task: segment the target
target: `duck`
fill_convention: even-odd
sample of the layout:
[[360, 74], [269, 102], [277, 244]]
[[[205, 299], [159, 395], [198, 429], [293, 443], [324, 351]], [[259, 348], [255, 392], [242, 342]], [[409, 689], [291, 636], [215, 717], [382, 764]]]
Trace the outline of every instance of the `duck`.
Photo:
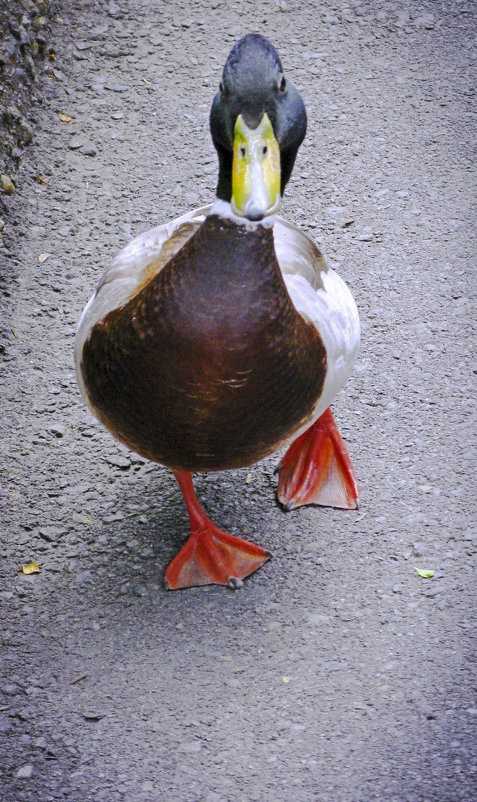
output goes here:
[[206, 513], [194, 491], [192, 474], [247, 467], [286, 447], [278, 466], [277, 500], [286, 511], [307, 504], [355, 509], [359, 501], [359, 485], [349, 453], [329, 408], [352, 371], [359, 344], [360, 331], [357, 307], [348, 286], [327, 264], [317, 245], [299, 228], [277, 214], [308, 125], [303, 97], [285, 74], [276, 49], [262, 34], [252, 33], [241, 38], [230, 51], [210, 110], [210, 129], [219, 164], [216, 199], [135, 237], [112, 261], [80, 318], [75, 341], [75, 361], [79, 387], [89, 409], [115, 438], [141, 456], [171, 469], [181, 489], [190, 520], [190, 536], [165, 571], [165, 585], [169, 590], [211, 584], [237, 588], [271, 557], [269, 550], [219, 528]]

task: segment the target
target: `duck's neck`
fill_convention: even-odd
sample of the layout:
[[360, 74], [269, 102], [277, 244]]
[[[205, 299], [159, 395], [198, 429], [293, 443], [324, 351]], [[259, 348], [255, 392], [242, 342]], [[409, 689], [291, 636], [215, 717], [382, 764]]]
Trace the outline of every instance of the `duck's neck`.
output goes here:
[[260, 292], [263, 301], [267, 294], [288, 296], [285, 287], [275, 252], [273, 230], [273, 221], [271, 217], [259, 223], [250, 221], [234, 214], [230, 207], [230, 203], [218, 200], [213, 206], [206, 220], [190, 243], [195, 252], [193, 258], [187, 260], [187, 270], [191, 280], [194, 273], [198, 291], [208, 298], [210, 292], [216, 297], [221, 294], [230, 302], [234, 299], [246, 308], [247, 304], [246, 297]]
[[276, 214], [270, 215], [264, 218], [260, 221], [252, 221], [247, 218], [236, 215], [232, 210], [231, 203], [218, 198], [211, 207], [209, 215], [218, 215], [218, 216], [228, 220], [232, 220], [235, 224], [245, 227], [249, 232], [254, 231], [260, 228], [272, 228], [276, 220]]
[[164, 298], [169, 298], [176, 318], [185, 311], [187, 318], [183, 326], [203, 328], [207, 320], [207, 327], [214, 330], [228, 331], [228, 336], [235, 340], [249, 330], [262, 325], [257, 321], [270, 320], [294, 312], [276, 257], [272, 226], [249, 222], [235, 216], [230, 210], [230, 205], [218, 200], [202, 225], [144, 292], [145, 297], [150, 295], [152, 315], [159, 298], [165, 304]]

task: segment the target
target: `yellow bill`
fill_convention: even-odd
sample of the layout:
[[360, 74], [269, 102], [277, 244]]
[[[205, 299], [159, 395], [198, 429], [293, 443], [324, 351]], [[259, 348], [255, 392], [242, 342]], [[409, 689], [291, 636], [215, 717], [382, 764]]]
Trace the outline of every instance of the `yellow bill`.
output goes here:
[[237, 118], [234, 131], [234, 145], [232, 175], [232, 195], [231, 204], [232, 210], [236, 215], [254, 220], [259, 220], [278, 211], [281, 199], [280, 190], [281, 183], [280, 160], [280, 150], [268, 115], [265, 112], [257, 128], [249, 128], [240, 114]]

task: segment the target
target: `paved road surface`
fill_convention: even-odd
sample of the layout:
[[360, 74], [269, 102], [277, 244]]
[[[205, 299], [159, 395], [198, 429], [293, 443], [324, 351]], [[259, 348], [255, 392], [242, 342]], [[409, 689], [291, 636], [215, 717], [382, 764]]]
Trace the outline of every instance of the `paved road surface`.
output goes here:
[[[475, 6], [466, 0], [313, 2], [168, 3], [163, 0], [65, 0], [54, 28], [55, 63], [48, 61], [38, 87], [44, 98], [32, 144], [20, 172], [0, 256], [6, 284], [1, 428], [6, 497], [2, 512], [0, 786], [4, 802], [67, 800], [74, 802], [253, 802], [470, 802], [475, 796], [475, 682], [473, 560], [475, 552], [474, 348], [472, 298], [475, 288], [475, 181], [471, 171], [475, 76]], [[335, 404], [335, 415], [352, 453], [362, 487], [362, 507], [357, 513], [308, 508], [285, 514], [274, 502], [276, 458], [243, 471], [197, 477], [198, 494], [218, 524], [270, 547], [275, 557], [237, 592], [215, 587], [168, 593], [163, 588], [163, 570], [185, 536], [187, 515], [172, 475], [121, 448], [92, 418], [79, 397], [71, 364], [75, 324], [86, 301], [111, 257], [136, 234], [213, 198], [217, 166], [208, 130], [208, 111], [230, 46], [247, 31], [262, 31], [274, 42], [308, 106], [309, 132], [298, 159], [282, 212], [320, 242], [330, 262], [351, 285], [361, 312], [363, 339], [358, 366]], [[35, 560], [42, 573], [26, 577], [16, 568]], [[420, 578], [414, 567], [435, 571], [431, 579]]]

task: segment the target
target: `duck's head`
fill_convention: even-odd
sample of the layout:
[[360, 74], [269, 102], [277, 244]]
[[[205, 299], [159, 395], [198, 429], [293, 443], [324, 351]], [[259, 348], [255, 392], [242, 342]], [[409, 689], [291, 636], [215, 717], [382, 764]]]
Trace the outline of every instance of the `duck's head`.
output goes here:
[[221, 83], [212, 105], [210, 116], [210, 125], [213, 141], [219, 157], [219, 174], [217, 198], [230, 202], [235, 214], [253, 220], [259, 220], [278, 211], [281, 196], [290, 177], [298, 149], [306, 133], [306, 111], [300, 94], [285, 77], [280, 59], [275, 49], [266, 38], [258, 34], [248, 34], [235, 45], [229, 55], [224, 68]]

